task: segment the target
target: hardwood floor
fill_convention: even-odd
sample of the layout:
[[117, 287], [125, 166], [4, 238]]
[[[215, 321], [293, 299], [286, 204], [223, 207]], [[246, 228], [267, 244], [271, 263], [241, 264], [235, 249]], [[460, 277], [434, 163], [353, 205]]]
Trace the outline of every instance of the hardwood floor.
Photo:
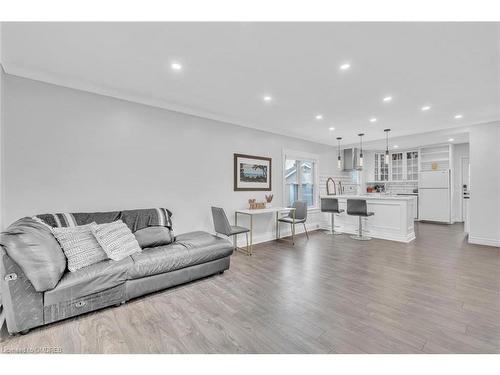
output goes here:
[[125, 306], [104, 310], [37, 329], [24, 336], [12, 337], [0, 344], [0, 352], [20, 348], [54, 347], [65, 353], [500, 353], [500, 248], [467, 245], [460, 224], [448, 226], [418, 223], [416, 240], [408, 245], [375, 239], [367, 242], [351, 240], [348, 235], [329, 236], [320, 231], [311, 233], [309, 242], [301, 235], [293, 248], [289, 242], [271, 242], [255, 246], [254, 255], [250, 257], [237, 253], [232, 258], [231, 269], [222, 274], [128, 302]]

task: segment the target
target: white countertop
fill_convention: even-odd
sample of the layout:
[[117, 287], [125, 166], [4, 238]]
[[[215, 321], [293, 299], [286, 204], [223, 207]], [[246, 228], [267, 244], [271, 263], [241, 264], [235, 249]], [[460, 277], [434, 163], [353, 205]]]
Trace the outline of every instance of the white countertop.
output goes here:
[[377, 200], [393, 200], [406, 201], [414, 199], [413, 196], [404, 196], [392, 195], [376, 194], [372, 194], [370, 195], [325, 195], [320, 197], [322, 198], [326, 198], [349, 199], [356, 199]]

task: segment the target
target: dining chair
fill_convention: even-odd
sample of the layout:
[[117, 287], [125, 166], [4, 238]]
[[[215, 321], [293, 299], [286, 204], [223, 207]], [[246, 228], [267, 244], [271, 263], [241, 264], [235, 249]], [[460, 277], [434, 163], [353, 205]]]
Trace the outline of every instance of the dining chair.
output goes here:
[[[292, 208], [295, 208], [295, 212], [291, 211], [289, 212], [288, 216], [283, 217], [278, 219], [279, 222], [290, 223], [292, 230], [292, 243], [294, 243], [295, 229], [295, 225], [293, 224], [298, 224], [302, 223], [303, 224], [307, 239], [309, 239], [309, 237], [305, 223], [307, 219], [307, 203], [304, 201], [296, 201], [292, 204]], [[278, 240], [280, 237], [279, 228], [278, 224]]]
[[[250, 255], [249, 242], [248, 234], [250, 230], [246, 227], [230, 225], [229, 221], [223, 208], [219, 207], [211, 207], [214, 227], [216, 234], [221, 234], [230, 237], [234, 236], [234, 249], [242, 251], [245, 253]], [[237, 245], [237, 235], [245, 232], [246, 238], [246, 249], [240, 248]]]

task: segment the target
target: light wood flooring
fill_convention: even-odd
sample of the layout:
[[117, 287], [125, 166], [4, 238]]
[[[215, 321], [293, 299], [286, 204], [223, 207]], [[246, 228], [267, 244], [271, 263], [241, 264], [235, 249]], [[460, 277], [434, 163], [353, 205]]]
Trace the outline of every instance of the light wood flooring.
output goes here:
[[417, 240], [409, 244], [378, 240], [364, 242], [352, 240], [346, 235], [331, 237], [318, 230], [311, 233], [309, 242], [302, 234], [294, 246], [284, 241], [256, 245], [252, 258], [236, 252], [232, 259], [231, 268], [225, 273], [134, 300], [121, 307], [107, 309], [33, 330], [28, 335], [10, 337], [0, 344], [0, 352], [15, 348], [57, 347], [64, 353], [500, 353], [500, 248], [467, 245], [460, 223], [451, 226], [419, 223], [417, 227]]

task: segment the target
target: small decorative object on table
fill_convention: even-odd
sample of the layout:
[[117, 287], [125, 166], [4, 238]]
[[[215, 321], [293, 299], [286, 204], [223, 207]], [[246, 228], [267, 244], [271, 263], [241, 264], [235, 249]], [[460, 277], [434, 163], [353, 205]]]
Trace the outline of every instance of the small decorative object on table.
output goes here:
[[249, 199], [248, 201], [249, 205], [249, 209], [262, 209], [266, 208], [266, 203], [264, 202], [256, 202], [256, 200], [254, 199]]
[[273, 198], [273, 194], [269, 194], [271, 195], [265, 195], [266, 200], [267, 204], [266, 202], [266, 208], [271, 208], [272, 206], [271, 201], [272, 203]]

